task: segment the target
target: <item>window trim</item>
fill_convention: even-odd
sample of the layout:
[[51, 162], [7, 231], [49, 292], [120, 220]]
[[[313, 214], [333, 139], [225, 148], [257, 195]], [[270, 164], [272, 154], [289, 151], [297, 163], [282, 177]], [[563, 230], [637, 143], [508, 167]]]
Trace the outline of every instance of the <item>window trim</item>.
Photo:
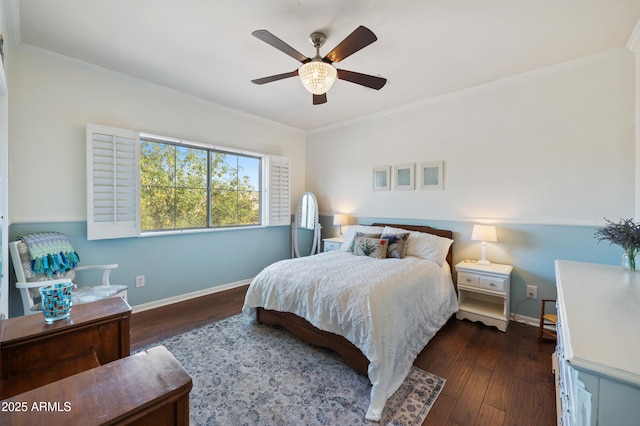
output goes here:
[[233, 154], [239, 154], [247, 156], [259, 157], [263, 159], [269, 155], [269, 154], [254, 152], [246, 150], [211, 144], [209, 144], [182, 139], [167, 137], [149, 133], [139, 132], [139, 139], [147, 139], [158, 142], [166, 142], [191, 147], [212, 150], [217, 150]]

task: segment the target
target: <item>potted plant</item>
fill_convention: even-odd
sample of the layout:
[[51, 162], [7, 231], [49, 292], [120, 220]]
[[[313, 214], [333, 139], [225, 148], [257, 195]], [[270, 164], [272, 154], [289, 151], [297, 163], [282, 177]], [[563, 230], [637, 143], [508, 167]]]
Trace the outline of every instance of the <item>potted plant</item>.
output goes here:
[[599, 241], [607, 240], [611, 244], [615, 244], [621, 246], [623, 250], [622, 266], [632, 271], [636, 271], [636, 255], [640, 253], [640, 225], [635, 223], [632, 219], [622, 219], [616, 223], [605, 218], [606, 226], [596, 231], [595, 236]]

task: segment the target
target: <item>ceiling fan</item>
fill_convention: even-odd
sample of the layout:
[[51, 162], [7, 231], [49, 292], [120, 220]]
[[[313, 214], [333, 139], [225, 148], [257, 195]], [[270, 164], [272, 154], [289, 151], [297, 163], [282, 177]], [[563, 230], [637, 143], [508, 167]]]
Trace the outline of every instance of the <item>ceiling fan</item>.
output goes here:
[[327, 103], [326, 93], [332, 85], [336, 78], [378, 90], [382, 88], [388, 81], [384, 78], [335, 68], [332, 64], [340, 61], [378, 40], [373, 32], [364, 26], [360, 26], [324, 57], [320, 56], [319, 50], [326, 40], [325, 34], [318, 32], [312, 33], [309, 39], [317, 51], [315, 57], [311, 58], [305, 56], [266, 30], [255, 30], [252, 35], [304, 64], [301, 67], [291, 72], [279, 74], [252, 80], [256, 84], [263, 84], [295, 76], [300, 76], [302, 82], [306, 89], [313, 94], [313, 105]]

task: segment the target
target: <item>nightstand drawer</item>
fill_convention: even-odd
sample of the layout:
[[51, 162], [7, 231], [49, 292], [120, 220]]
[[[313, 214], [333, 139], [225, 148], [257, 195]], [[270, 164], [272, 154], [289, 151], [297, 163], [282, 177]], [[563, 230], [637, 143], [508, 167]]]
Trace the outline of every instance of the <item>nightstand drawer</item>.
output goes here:
[[490, 277], [481, 277], [480, 282], [480, 286], [483, 288], [495, 291], [504, 291], [505, 287], [505, 279], [496, 278]]
[[336, 241], [326, 241], [325, 239], [324, 244], [324, 251], [327, 252], [332, 251], [339, 250], [341, 246], [341, 243]]
[[480, 278], [478, 275], [470, 274], [463, 272], [458, 272], [458, 283], [460, 284], [472, 286], [480, 287]]

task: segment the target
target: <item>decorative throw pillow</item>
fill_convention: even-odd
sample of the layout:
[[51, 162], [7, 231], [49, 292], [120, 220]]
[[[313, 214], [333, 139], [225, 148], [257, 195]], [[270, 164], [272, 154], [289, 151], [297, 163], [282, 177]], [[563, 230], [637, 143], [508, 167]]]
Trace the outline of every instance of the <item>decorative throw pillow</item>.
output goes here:
[[365, 256], [383, 259], [387, 257], [388, 240], [384, 239], [367, 237], [357, 237], [355, 243], [354, 254], [360, 256]]
[[380, 235], [383, 231], [383, 227], [378, 226], [358, 225], [349, 225], [347, 229], [344, 234], [343, 243], [341, 246], [341, 251], [353, 251], [353, 244], [355, 237], [356, 232], [371, 234], [376, 234]]
[[396, 258], [401, 259], [405, 258], [407, 242], [410, 234], [408, 231], [404, 233], [394, 234], [382, 234], [380, 238], [388, 240], [387, 257], [390, 258]]
[[[406, 256], [413, 256], [433, 261], [442, 266], [446, 261], [446, 257], [453, 240], [447, 238], [421, 232], [413, 231], [409, 231], [410, 235], [407, 241]], [[398, 234], [407, 232], [408, 231], [400, 228], [385, 227], [383, 234]]]
[[366, 237], [369, 238], [379, 238], [381, 237], [381, 233], [374, 233], [356, 232], [352, 241], [350, 245], [347, 250], [347, 251], [354, 252], [357, 242], [358, 238]]

